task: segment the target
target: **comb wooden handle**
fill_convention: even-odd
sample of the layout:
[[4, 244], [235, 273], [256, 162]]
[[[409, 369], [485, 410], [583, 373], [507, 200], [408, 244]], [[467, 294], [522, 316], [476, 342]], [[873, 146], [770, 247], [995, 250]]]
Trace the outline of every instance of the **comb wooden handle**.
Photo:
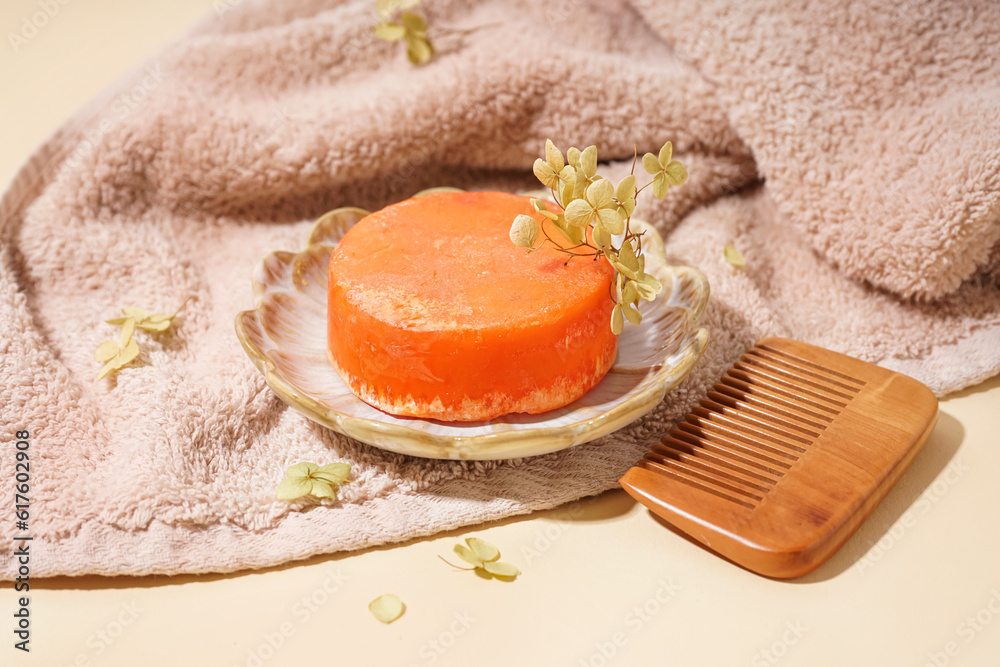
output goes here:
[[926, 386], [908, 377], [833, 351], [786, 339], [763, 338], [736, 363], [690, 414], [620, 479], [621, 487], [653, 512], [714, 551], [755, 572], [777, 578], [792, 578], [808, 573], [826, 561], [852, 535], [903, 474], [933, 430], [938, 414], [938, 400]]

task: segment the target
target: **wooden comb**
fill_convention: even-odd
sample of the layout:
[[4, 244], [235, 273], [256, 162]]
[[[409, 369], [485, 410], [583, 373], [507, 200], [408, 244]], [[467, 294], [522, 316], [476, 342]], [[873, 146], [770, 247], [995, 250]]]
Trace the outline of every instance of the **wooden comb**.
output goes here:
[[926, 442], [937, 420], [938, 401], [926, 386], [904, 375], [822, 348], [782, 338], [763, 338], [734, 365], [693, 411], [619, 480], [625, 490], [654, 513], [714, 551], [751, 570], [770, 577], [793, 578], [814, 570], [844, 544], [895, 484]]

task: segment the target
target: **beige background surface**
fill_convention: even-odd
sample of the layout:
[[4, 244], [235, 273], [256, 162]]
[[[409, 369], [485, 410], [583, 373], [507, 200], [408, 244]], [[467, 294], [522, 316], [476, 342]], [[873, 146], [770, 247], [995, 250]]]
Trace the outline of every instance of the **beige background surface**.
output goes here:
[[[776, 665], [983, 666], [1000, 664], [1000, 508], [999, 377], [942, 401], [938, 427], [907, 475], [846, 546], [816, 573], [791, 583], [766, 580], [723, 561], [664, 527], [620, 490], [552, 511], [403, 545], [317, 559], [272, 570], [231, 576], [127, 579], [69, 578], [31, 582], [32, 652], [14, 650], [12, 614], [16, 596], [9, 583], [0, 590], [0, 655], [1, 665], [186, 665], [257, 666], [317, 664], [391, 665]], [[101, 0], [6, 0], [0, 6], [0, 111], [0, 181], [5, 185], [34, 148], [79, 106], [215, 6], [210, 0], [176, 0], [151, 3]], [[456, 542], [472, 534], [492, 540], [524, 573], [513, 583], [484, 580], [440, 562]], [[407, 604], [406, 615], [385, 627], [368, 615], [367, 603], [383, 592], [396, 592]], [[26, 38], [15, 49], [10, 33]]]

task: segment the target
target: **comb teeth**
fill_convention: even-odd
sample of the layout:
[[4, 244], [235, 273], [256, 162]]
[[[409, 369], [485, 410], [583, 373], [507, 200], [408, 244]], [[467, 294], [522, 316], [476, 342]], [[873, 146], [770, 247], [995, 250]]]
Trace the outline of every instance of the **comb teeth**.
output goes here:
[[863, 381], [817, 363], [797, 358], [770, 345], [758, 345], [747, 352], [707, 394], [707, 398], [641, 460], [638, 465], [753, 510], [800, 458], [865, 385]]
[[620, 479], [622, 486], [640, 502], [699, 541], [752, 570], [775, 577], [796, 577], [818, 567], [852, 534], [903, 473], [929, 436], [937, 417], [937, 400], [924, 386], [910, 378], [828, 350], [786, 339], [768, 338], [746, 352], [681, 422]]

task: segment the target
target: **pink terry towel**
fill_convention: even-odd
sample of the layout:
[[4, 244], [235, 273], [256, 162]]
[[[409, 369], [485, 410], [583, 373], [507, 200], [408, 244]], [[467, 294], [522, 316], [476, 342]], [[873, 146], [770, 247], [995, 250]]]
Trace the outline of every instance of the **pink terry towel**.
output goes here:
[[[19, 174], [0, 202], [0, 480], [14, 478], [13, 441], [19, 429], [31, 431], [32, 575], [227, 572], [389, 542], [549, 507], [606, 490], [759, 336], [784, 335], [851, 354], [915, 376], [942, 394], [979, 382], [1000, 370], [1000, 4], [976, 2], [706, 2], [500, 1], [425, 0], [420, 6], [438, 52], [426, 66], [411, 66], [400, 44], [377, 40], [372, 2], [266, 0], [218, 6], [202, 23], [68, 121]], [[692, 178], [661, 202], [640, 199], [639, 215], [661, 229], [672, 262], [700, 267], [712, 284], [709, 351], [689, 378], [646, 417], [599, 441], [543, 457], [499, 462], [444, 462], [386, 453], [317, 426], [278, 400], [249, 361], [234, 334], [234, 316], [253, 304], [249, 281], [255, 263], [274, 249], [300, 250], [313, 220], [330, 208], [353, 205], [374, 210], [432, 185], [517, 190], [536, 187], [530, 168], [548, 137], [562, 147], [598, 144], [608, 176], [627, 171], [635, 145], [641, 155], [670, 139]], [[94, 349], [117, 330], [104, 322], [128, 306], [169, 313], [193, 296], [164, 337], [139, 332], [140, 358], [110, 378], [95, 382]], [[355, 475], [337, 500], [303, 506], [274, 499], [286, 467], [302, 460], [350, 462]], [[9, 522], [0, 543], [3, 577], [16, 577]], [[730, 242], [744, 253], [748, 266], [734, 269], [721, 254]]]

